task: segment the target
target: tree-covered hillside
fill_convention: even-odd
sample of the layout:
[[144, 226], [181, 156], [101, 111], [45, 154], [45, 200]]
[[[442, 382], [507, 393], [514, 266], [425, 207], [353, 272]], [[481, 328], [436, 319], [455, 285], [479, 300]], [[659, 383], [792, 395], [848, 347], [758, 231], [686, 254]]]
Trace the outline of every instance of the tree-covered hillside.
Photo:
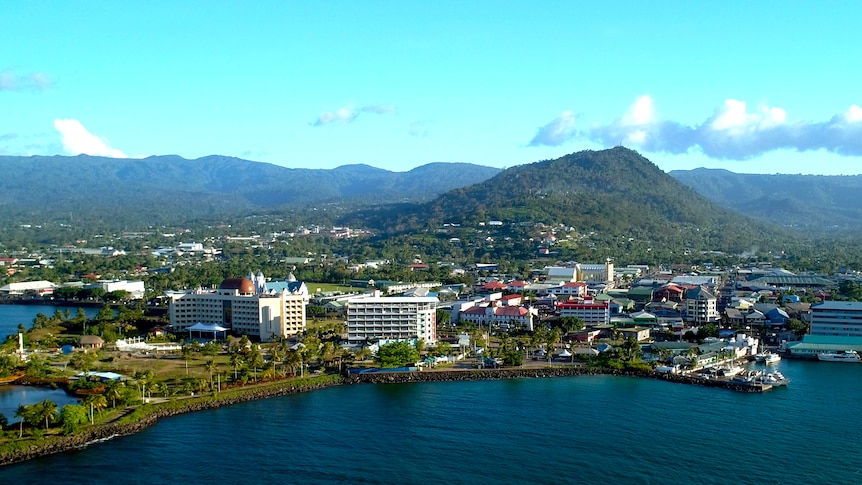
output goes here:
[[6, 219], [24, 219], [39, 215], [52, 214], [67, 220], [76, 216], [109, 214], [112, 220], [128, 223], [147, 221], [158, 223], [177, 223], [191, 218], [216, 214], [237, 214], [257, 208], [330, 202], [351, 203], [380, 203], [408, 200], [421, 202], [453, 188], [487, 179], [497, 173], [499, 169], [468, 164], [432, 164], [404, 172], [392, 172], [363, 165], [348, 165], [333, 169], [296, 169], [222, 156], [209, 156], [190, 161], [177, 156], [160, 156], [143, 159], [117, 159], [80, 155], [75, 157], [55, 156], [12, 157], [0, 155], [0, 207]]
[[507, 226], [526, 227], [539, 223], [549, 226], [567, 226], [583, 233], [601, 234], [608, 240], [623, 238], [646, 242], [653, 245], [670, 244], [676, 247], [697, 250], [745, 251], [753, 246], [774, 245], [788, 236], [775, 227], [749, 219], [717, 206], [668, 175], [638, 153], [622, 147], [607, 150], [579, 152], [556, 159], [513, 167], [484, 182], [450, 191], [431, 202], [414, 206], [361, 211], [353, 220], [366, 219], [380, 230], [390, 234], [439, 227], [448, 222], [474, 228], [497, 220]]
[[726, 208], [766, 221], [783, 226], [821, 234], [834, 234], [835, 230], [856, 232], [860, 230], [858, 222], [862, 217], [862, 176], [837, 176], [786, 174], [738, 174], [726, 170], [700, 168], [686, 171], [680, 170], [673, 171], [669, 174], [707, 198]]

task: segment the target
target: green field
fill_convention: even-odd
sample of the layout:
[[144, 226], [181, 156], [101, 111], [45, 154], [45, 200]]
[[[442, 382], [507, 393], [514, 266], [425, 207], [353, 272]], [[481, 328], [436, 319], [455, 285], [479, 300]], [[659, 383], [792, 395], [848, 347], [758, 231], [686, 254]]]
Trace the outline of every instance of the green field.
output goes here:
[[365, 288], [354, 287], [329, 283], [325, 283], [305, 282], [307, 288], [310, 294], [313, 295], [317, 293], [319, 288], [321, 293], [332, 292], [360, 292], [365, 291]]

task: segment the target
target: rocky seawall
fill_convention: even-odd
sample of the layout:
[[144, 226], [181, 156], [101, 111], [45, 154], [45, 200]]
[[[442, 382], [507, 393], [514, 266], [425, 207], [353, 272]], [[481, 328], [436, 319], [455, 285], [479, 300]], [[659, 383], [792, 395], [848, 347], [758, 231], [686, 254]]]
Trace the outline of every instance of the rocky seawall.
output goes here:
[[346, 382], [351, 384], [360, 383], [382, 384], [389, 383], [430, 382], [462, 381], [499, 379], [564, 377], [590, 375], [609, 375], [642, 378], [648, 378], [693, 385], [722, 388], [742, 392], [763, 392], [763, 387], [740, 384], [719, 380], [706, 380], [686, 375], [652, 372], [595, 368], [582, 367], [554, 367], [530, 369], [499, 369], [405, 372], [353, 374], [346, 378]]
[[310, 391], [343, 384], [376, 384], [468, 381], [525, 378], [543, 378], [594, 375], [608, 375], [665, 380], [679, 383], [721, 388], [743, 392], [762, 392], [764, 388], [756, 386], [747, 386], [719, 380], [705, 380], [685, 375], [626, 370], [590, 368], [582, 367], [556, 367], [525, 369], [501, 369], [401, 372], [383, 372], [364, 374], [352, 374], [344, 378], [335, 378], [304, 384], [279, 386], [275, 385], [245, 389], [239, 392], [227, 392], [214, 397], [183, 399], [148, 406], [144, 415], [130, 422], [118, 422], [102, 424], [88, 428], [69, 436], [52, 436], [30, 443], [22, 442], [21, 449], [0, 453], [0, 465], [7, 465], [57, 453], [83, 448], [91, 444], [135, 433], [152, 425], [162, 418], [250, 401]]

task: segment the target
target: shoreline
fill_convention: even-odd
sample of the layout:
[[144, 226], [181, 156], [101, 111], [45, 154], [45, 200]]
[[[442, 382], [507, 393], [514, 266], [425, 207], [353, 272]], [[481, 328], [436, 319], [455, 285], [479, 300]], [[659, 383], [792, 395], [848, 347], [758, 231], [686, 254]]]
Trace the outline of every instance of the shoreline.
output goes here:
[[153, 425], [161, 419], [188, 413], [223, 407], [239, 403], [312, 391], [340, 385], [369, 384], [392, 384], [426, 382], [445, 382], [531, 378], [546, 378], [605, 375], [623, 377], [645, 378], [685, 384], [720, 388], [743, 392], [763, 392], [763, 388], [740, 385], [724, 381], [706, 380], [678, 374], [662, 374], [655, 372], [578, 367], [537, 368], [440, 370], [405, 372], [384, 372], [369, 374], [352, 374], [346, 377], [332, 374], [298, 380], [264, 384], [259, 387], [232, 389], [218, 394], [191, 398], [175, 399], [154, 404], [127, 407], [115, 421], [91, 426], [79, 432], [67, 436], [55, 435], [32, 442], [22, 440], [14, 449], [0, 453], [0, 467], [55, 454], [85, 448], [89, 445], [136, 433]]

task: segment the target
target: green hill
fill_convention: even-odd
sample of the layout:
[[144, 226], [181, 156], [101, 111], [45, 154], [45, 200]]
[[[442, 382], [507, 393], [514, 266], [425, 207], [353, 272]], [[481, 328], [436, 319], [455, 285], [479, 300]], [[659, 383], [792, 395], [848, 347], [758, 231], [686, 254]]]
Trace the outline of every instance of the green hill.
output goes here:
[[651, 250], [670, 247], [680, 251], [724, 251], [740, 253], [757, 246], [780, 247], [787, 234], [773, 226], [747, 218], [720, 207], [671, 177], [637, 152], [621, 147], [606, 150], [578, 152], [556, 159], [513, 167], [483, 182], [451, 191], [430, 202], [417, 205], [382, 208], [375, 211], [365, 210], [355, 216], [354, 221], [364, 220], [384, 233], [391, 235], [410, 231], [435, 230], [447, 223], [473, 228], [484, 227], [491, 221], [500, 221], [505, 228], [529, 228], [540, 224], [546, 227], [569, 227], [580, 233], [589, 235], [593, 245], [621, 247], [639, 243], [649, 245]]

